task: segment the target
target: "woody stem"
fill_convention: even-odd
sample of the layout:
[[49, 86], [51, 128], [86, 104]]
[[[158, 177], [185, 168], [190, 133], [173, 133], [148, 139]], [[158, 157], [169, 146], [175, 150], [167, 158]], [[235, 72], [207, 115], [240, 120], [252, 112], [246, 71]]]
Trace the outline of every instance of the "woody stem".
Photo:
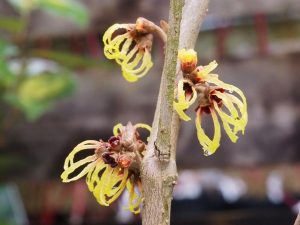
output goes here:
[[[149, 142], [146, 153], [142, 163], [142, 169], [141, 173], [143, 188], [143, 197], [142, 220], [143, 225], [170, 225], [170, 216], [173, 188], [176, 183], [177, 178], [176, 157], [177, 140], [180, 122], [177, 114], [173, 110], [174, 92], [177, 75], [176, 71], [181, 67], [177, 61], [178, 49], [185, 48], [194, 48], [195, 43], [199, 32], [200, 26], [207, 11], [208, 4], [209, 0], [186, 0], [185, 5], [183, 0], [170, 0], [169, 23], [168, 36], [166, 44], [166, 51], [165, 60], [160, 89]], [[182, 78], [182, 73], [180, 73], [178, 78]]]
[[167, 41], [167, 35], [163, 30], [162, 28], [156, 25], [154, 25], [155, 32], [160, 38], [162, 40], [165, 45]]

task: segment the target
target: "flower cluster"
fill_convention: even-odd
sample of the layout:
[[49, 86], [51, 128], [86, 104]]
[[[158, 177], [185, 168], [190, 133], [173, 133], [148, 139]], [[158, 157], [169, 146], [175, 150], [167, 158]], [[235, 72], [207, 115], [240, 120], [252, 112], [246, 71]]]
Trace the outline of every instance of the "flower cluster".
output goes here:
[[138, 18], [135, 24], [115, 24], [108, 28], [103, 37], [104, 47], [104, 55], [109, 59], [114, 59], [120, 65], [122, 69], [122, 73], [125, 79], [129, 82], [134, 82], [145, 75], [153, 65], [151, 58], [151, 53], [153, 38], [153, 33], [155, 32], [165, 39], [165, 35], [162, 29], [150, 21], [143, 18]]
[[[210, 155], [214, 153], [220, 145], [221, 133], [219, 118], [221, 119], [225, 131], [232, 142], [236, 142], [238, 138], [237, 134], [241, 131], [243, 134], [248, 121], [247, 106], [246, 98], [240, 89], [232, 85], [225, 83], [219, 79], [217, 74], [210, 73], [217, 67], [217, 63], [214, 61], [205, 66], [197, 66], [197, 54], [193, 49], [188, 50], [183, 49], [179, 51], [178, 57], [181, 64], [181, 69], [183, 73], [183, 79], [179, 80], [177, 88], [177, 101], [174, 101], [174, 107], [181, 119], [188, 122], [191, 118], [184, 112], [197, 101], [196, 114], [196, 126], [198, 139], [203, 148], [205, 155]], [[201, 126], [203, 113], [211, 115], [214, 126], [214, 133], [213, 138], [209, 138]]]
[[[138, 132], [137, 131], [138, 128], [144, 128], [150, 131], [151, 128], [145, 124], [137, 124], [133, 126], [130, 122], [125, 126], [119, 124], [114, 127], [113, 131], [114, 135], [106, 143], [102, 140], [87, 140], [77, 145], [70, 153], [67, 157], [64, 164], [64, 170], [61, 176], [63, 182], [70, 182], [78, 179], [86, 175], [86, 182], [89, 190], [92, 192], [98, 203], [104, 206], [108, 206], [117, 199], [126, 187], [129, 193], [129, 204], [128, 209], [134, 213], [139, 213], [141, 200], [142, 187], [140, 177], [140, 164], [144, 154], [145, 148], [145, 143], [141, 140]], [[81, 159], [77, 159], [80, 155], [89, 153], [93, 149], [93, 154]]]

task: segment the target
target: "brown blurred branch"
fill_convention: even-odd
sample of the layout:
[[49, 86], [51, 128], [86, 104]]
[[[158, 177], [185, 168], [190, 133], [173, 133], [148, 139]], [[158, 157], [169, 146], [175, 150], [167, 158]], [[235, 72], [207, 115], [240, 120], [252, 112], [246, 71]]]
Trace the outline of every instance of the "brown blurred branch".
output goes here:
[[295, 221], [294, 225], [300, 225], [300, 210], [298, 214], [298, 215]]
[[177, 63], [177, 57], [178, 49], [185, 48], [193, 48], [197, 39], [200, 27], [207, 10], [209, 0], [186, 0], [184, 8], [184, 0], [171, 0], [170, 3], [168, 36], [167, 40], [165, 61], [161, 81], [160, 89], [150, 138], [145, 157], [144, 157], [142, 169], [142, 179], [144, 191], [143, 196], [144, 196], [142, 214], [143, 225], [170, 225], [170, 213], [173, 188], [176, 183], [177, 178], [176, 157], [177, 140], [180, 122], [177, 114], [173, 112], [173, 105], [175, 86], [175, 79], [182, 74], [178, 74], [179, 66]]

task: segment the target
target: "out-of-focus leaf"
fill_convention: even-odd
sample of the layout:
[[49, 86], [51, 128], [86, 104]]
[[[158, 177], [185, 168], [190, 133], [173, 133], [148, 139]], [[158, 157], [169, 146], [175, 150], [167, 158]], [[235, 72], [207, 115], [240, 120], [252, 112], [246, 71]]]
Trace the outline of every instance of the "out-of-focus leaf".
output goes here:
[[2, 60], [2, 57], [10, 57], [15, 55], [18, 54], [18, 48], [17, 50], [16, 46], [12, 45], [6, 41], [0, 38], [0, 57]]
[[43, 102], [25, 101], [19, 96], [15, 94], [11, 93], [12, 94], [8, 94], [4, 95], [4, 100], [8, 103], [14, 107], [15, 107], [22, 111], [25, 115], [26, 119], [30, 121], [33, 121], [38, 118], [51, 107], [51, 104], [47, 102]]
[[112, 64], [103, 61], [97, 60], [90, 58], [77, 55], [66, 52], [59, 51], [41, 50], [34, 50], [30, 52], [30, 55], [37, 57], [39, 57], [49, 59], [57, 62], [67, 67], [74, 69], [80, 69], [90, 67], [99, 67], [106, 68], [104, 67], [110, 68]]
[[10, 85], [14, 82], [16, 78], [15, 76], [10, 70], [8, 66], [8, 62], [6, 58], [7, 57], [13, 55], [16, 51], [16, 49], [7, 42], [1, 39], [0, 40], [0, 90], [4, 87], [6, 87]]
[[22, 13], [28, 13], [32, 10], [40, 8], [41, 9], [70, 19], [81, 26], [85, 26], [89, 23], [89, 18], [87, 10], [78, 0], [8, 0], [10, 3]]
[[0, 158], [0, 174], [9, 170], [13, 168], [21, 168], [27, 166], [28, 166], [28, 162], [27, 164], [26, 161], [19, 156], [13, 155], [8, 155], [2, 154]]
[[43, 1], [41, 0], [8, 0], [8, 2], [12, 5], [18, 10], [22, 13], [28, 13], [32, 10], [37, 7], [39, 1]]
[[0, 58], [0, 89], [1, 91], [2, 87], [7, 87], [11, 85], [15, 82], [16, 78], [15, 74], [12, 73], [9, 69], [7, 65], [7, 62]]
[[74, 89], [75, 85], [74, 81], [71, 76], [67, 73], [54, 74], [52, 73], [45, 73], [36, 76], [30, 77], [23, 81], [19, 87], [16, 93], [7, 94], [5, 97], [5, 100], [12, 105], [18, 108], [24, 112], [27, 119], [32, 120], [36, 119], [39, 117], [52, 106], [55, 101], [71, 93]]
[[22, 31], [24, 28], [25, 24], [22, 20], [18, 18], [6, 17], [0, 17], [0, 29], [3, 30], [14, 33], [18, 33]]
[[63, 16], [71, 19], [75, 22], [81, 26], [85, 26], [89, 23], [89, 18], [87, 10], [84, 6], [77, 1], [75, 0], [39, 0], [39, 7], [47, 11]]

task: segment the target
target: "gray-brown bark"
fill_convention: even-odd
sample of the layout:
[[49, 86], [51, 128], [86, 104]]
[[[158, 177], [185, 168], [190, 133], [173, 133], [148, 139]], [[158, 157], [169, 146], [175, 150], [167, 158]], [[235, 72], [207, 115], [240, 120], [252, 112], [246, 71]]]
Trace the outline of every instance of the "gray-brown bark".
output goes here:
[[161, 80], [161, 84], [154, 119], [152, 126], [152, 130], [146, 154], [144, 158], [142, 167], [143, 199], [142, 217], [143, 225], [166, 225], [170, 224], [170, 214], [173, 188], [176, 183], [177, 178], [176, 157], [176, 150], [179, 127], [179, 119], [177, 115], [173, 110], [173, 105], [175, 86], [175, 81], [178, 75], [179, 67], [177, 63], [177, 57], [178, 49], [183, 48], [192, 48], [194, 47], [203, 18], [207, 10], [208, 0], [186, 0], [185, 6], [183, 12], [183, 18], [181, 22], [184, 0], [170, 0], [169, 25], [169, 29], [166, 50], [165, 62]]

